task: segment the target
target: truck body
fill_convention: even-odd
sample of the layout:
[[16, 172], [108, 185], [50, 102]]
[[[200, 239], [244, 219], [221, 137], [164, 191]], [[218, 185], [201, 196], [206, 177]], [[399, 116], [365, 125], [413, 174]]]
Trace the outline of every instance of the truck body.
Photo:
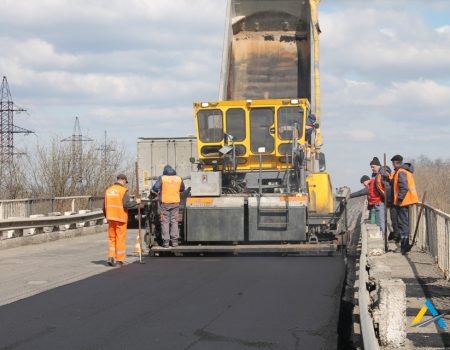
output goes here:
[[190, 157], [197, 157], [197, 141], [195, 136], [188, 136], [186, 137], [160, 138], [154, 138], [142, 137], [137, 140], [137, 154], [138, 166], [140, 174], [140, 189], [148, 195], [154, 183], [156, 178], [162, 174], [165, 165], [169, 164], [176, 170], [177, 174], [184, 178], [187, 186], [190, 187], [190, 175], [194, 168], [190, 162]]

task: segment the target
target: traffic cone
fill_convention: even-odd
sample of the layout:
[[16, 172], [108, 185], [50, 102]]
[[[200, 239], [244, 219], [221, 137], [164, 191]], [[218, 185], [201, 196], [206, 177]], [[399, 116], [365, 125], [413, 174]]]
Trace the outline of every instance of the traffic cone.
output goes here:
[[142, 253], [141, 250], [141, 244], [139, 234], [138, 234], [135, 241], [134, 253]]

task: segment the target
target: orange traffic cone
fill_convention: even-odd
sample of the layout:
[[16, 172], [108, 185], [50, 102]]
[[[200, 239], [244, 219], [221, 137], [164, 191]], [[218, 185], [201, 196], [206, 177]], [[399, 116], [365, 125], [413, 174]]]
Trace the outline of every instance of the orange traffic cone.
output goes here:
[[140, 238], [139, 234], [138, 234], [135, 241], [134, 253], [142, 253], [141, 249], [141, 245]]

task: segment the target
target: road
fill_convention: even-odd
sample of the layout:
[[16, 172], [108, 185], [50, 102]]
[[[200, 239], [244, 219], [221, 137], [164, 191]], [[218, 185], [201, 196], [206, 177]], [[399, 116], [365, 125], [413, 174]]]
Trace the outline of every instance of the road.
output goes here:
[[[112, 268], [106, 272], [23, 299], [0, 307], [0, 349], [195, 349], [336, 349], [339, 305], [345, 263], [341, 257], [179, 257], [174, 258], [146, 258], [146, 265], [133, 263], [121, 268]], [[98, 264], [93, 256], [89, 261], [98, 274]], [[44, 245], [48, 256], [59, 255]], [[70, 245], [72, 250], [78, 249], [76, 241]], [[36, 265], [36, 273], [43, 270]], [[91, 239], [99, 241], [94, 234]]]
[[[105, 261], [105, 255], [107, 251], [107, 232], [95, 234], [67, 239], [63, 239], [42, 244], [30, 245], [12, 249], [0, 250], [1, 263], [0, 268], [0, 306], [64, 285], [110, 270]], [[128, 252], [127, 262], [136, 261], [136, 257], [132, 255], [134, 239], [137, 231], [131, 231], [127, 238]]]

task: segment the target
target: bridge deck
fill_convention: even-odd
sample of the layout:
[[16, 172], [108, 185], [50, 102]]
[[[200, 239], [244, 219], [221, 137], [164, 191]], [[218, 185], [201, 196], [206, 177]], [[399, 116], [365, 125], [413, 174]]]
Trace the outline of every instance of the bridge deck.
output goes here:
[[[343, 257], [219, 257], [146, 258], [146, 265], [131, 264], [70, 284], [49, 290], [43, 293], [0, 307], [0, 331], [1, 347], [24, 349], [123, 349], [127, 348], [180, 349], [256, 349], [336, 348], [339, 302], [344, 272]], [[22, 289], [53, 279], [56, 286], [109, 269], [104, 265], [105, 236], [94, 235], [80, 239], [64, 240], [34, 247], [26, 247], [5, 251], [7, 256], [3, 257], [0, 278], [12, 282], [14, 278], [6, 272], [14, 267], [18, 281], [23, 281]], [[2, 283], [0, 289], [2, 297], [14, 289]], [[16, 290], [21, 283], [15, 282]], [[26, 253], [31, 248], [36, 251]]]

